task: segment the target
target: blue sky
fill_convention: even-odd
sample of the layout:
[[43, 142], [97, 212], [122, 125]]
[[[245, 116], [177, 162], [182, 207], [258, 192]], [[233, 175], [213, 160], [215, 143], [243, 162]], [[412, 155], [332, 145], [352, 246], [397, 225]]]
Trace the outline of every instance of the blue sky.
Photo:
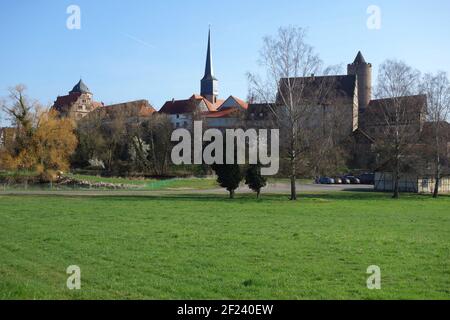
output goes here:
[[[213, 25], [213, 56], [216, 75], [220, 81], [220, 95], [225, 98], [231, 94], [245, 98], [247, 93], [246, 71], [256, 71], [258, 55], [264, 35], [275, 33], [279, 26], [296, 25], [309, 29], [308, 39], [327, 64], [342, 64], [343, 70], [346, 64], [353, 60], [358, 50], [362, 50], [367, 60], [373, 63], [376, 71], [379, 64], [387, 58], [399, 58], [424, 72], [442, 70], [450, 72], [450, 2], [446, 0], [413, 1], [401, 0], [347, 0], [343, 1], [323, 0], [229, 0], [225, 1], [207, 0], [69, 0], [2, 0], [0, 4], [0, 97], [7, 95], [7, 88], [18, 83], [25, 83], [29, 89], [29, 95], [45, 104], [51, 104], [58, 95], [67, 94], [81, 76], [93, 92], [97, 100], [108, 104], [137, 99], [148, 99], [158, 110], [166, 100], [174, 98], [188, 98], [193, 92], [198, 93], [204, 66], [208, 25]], [[382, 30], [369, 30], [366, 25], [368, 17], [366, 11], [369, 5], [378, 5], [382, 11]], [[67, 7], [76, 3], [81, 9], [81, 30], [66, 29]]]

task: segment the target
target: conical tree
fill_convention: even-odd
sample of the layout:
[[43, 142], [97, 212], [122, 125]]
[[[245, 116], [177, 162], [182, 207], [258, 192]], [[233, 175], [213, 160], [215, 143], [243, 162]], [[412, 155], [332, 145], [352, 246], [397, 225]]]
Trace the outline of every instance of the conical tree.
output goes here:
[[267, 184], [267, 179], [263, 176], [261, 174], [261, 166], [259, 165], [250, 165], [247, 170], [246, 173], [245, 182], [249, 187], [252, 190], [257, 193], [257, 197], [259, 200], [261, 189], [264, 188]]
[[235, 139], [234, 146], [234, 159], [233, 164], [227, 164], [227, 159], [226, 152], [230, 152], [227, 147], [225, 140], [223, 146], [223, 151], [224, 149], [222, 164], [213, 164], [211, 167], [215, 172], [217, 176], [217, 181], [221, 187], [225, 188], [229, 193], [230, 199], [234, 199], [235, 191], [239, 186], [244, 177], [243, 176], [240, 165], [238, 165], [237, 156], [236, 141]]
[[221, 187], [225, 188], [230, 194], [230, 199], [234, 199], [235, 191], [239, 186], [243, 178], [239, 165], [235, 164], [231, 165], [213, 165], [212, 168], [215, 172], [217, 176], [217, 181]]

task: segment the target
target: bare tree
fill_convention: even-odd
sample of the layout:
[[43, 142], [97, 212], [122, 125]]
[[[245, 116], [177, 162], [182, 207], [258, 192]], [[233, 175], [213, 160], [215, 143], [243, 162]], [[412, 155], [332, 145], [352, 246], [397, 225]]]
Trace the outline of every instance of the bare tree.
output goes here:
[[435, 185], [433, 197], [437, 198], [439, 194], [439, 189], [441, 177], [442, 154], [447, 154], [447, 142], [444, 138], [446, 134], [445, 129], [446, 122], [450, 113], [450, 82], [446, 73], [444, 72], [439, 72], [436, 74], [425, 74], [422, 78], [420, 88], [422, 93], [427, 94], [427, 120], [431, 127], [430, 135], [431, 141], [431, 147], [434, 159], [435, 179]]
[[403, 165], [407, 163], [413, 154], [413, 148], [417, 143], [422, 124], [422, 116], [425, 111], [426, 101], [419, 96], [412, 96], [418, 92], [418, 84], [420, 73], [403, 62], [395, 60], [388, 60], [380, 66], [378, 78], [378, 85], [376, 89], [377, 107], [372, 114], [367, 114], [365, 118], [371, 118], [371, 121], [377, 121], [381, 132], [377, 133], [376, 144], [384, 161], [389, 164], [393, 172], [393, 198], [399, 198], [399, 185], [402, 168]]
[[144, 131], [143, 140], [149, 145], [148, 156], [150, 167], [155, 175], [159, 176], [163, 176], [167, 174], [169, 167], [170, 153], [172, 145], [171, 138], [171, 134], [173, 130], [173, 127], [168, 116], [160, 114], [154, 114], [148, 120], [143, 123], [143, 127]]
[[9, 99], [2, 101], [0, 107], [6, 114], [15, 130], [15, 142], [19, 148], [23, 148], [26, 146], [26, 142], [31, 138], [34, 132], [34, 126], [37, 121], [37, 117], [42, 111], [44, 109], [38, 101], [29, 99], [26, 93], [27, 89], [25, 85], [19, 84], [9, 89]]
[[108, 136], [105, 135], [102, 130], [102, 121], [104, 114], [99, 111], [101, 110], [95, 110], [78, 122], [76, 131], [79, 143], [76, 153], [72, 156], [72, 165], [79, 167], [86, 167], [90, 162], [96, 160], [104, 163], [108, 157], [106, 156], [108, 149], [107, 144]]
[[259, 62], [266, 72], [264, 78], [254, 74], [248, 74], [249, 84], [249, 97], [255, 102], [267, 104], [272, 113], [276, 128], [280, 128], [282, 155], [288, 159], [291, 184], [291, 200], [297, 200], [296, 181], [302, 159], [300, 155], [308, 140], [309, 130], [315, 126], [322, 111], [317, 105], [327, 105], [330, 101], [326, 97], [332, 87], [328, 80], [332, 81], [332, 78], [323, 78], [321, 82], [316, 80], [316, 74], [329, 74], [331, 69], [322, 70], [323, 63], [312, 47], [306, 41], [306, 32], [301, 28], [291, 26], [284, 28], [279, 28], [277, 36], [268, 36], [264, 38], [264, 42]]
[[1, 108], [9, 117], [13, 125], [18, 128], [27, 132], [28, 132], [32, 129], [33, 121], [35, 121], [33, 110], [42, 109], [38, 102], [29, 100], [26, 94], [26, 86], [20, 84], [9, 89], [9, 103], [6, 101], [2, 101]]
[[0, 98], [0, 129], [4, 124], [5, 119], [6, 121], [6, 114], [5, 114], [6, 112], [2, 106], [4, 106], [6, 105], [6, 101], [5, 103], [4, 99]]

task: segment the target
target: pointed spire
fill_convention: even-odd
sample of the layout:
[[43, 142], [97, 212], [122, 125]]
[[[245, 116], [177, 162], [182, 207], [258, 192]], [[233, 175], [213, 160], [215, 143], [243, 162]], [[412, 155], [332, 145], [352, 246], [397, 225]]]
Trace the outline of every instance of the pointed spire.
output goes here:
[[208, 38], [208, 42], [207, 53], [205, 70], [204, 79], [214, 79], [215, 81], [213, 66], [212, 60], [211, 45], [211, 30], [209, 27]]
[[366, 62], [361, 52], [362, 51], [358, 51], [358, 53], [354, 61], [355, 64], [360, 63], [366, 63]]
[[218, 93], [219, 84], [217, 79], [215, 78], [213, 69], [211, 49], [211, 30], [209, 27], [207, 55], [206, 59], [205, 74], [201, 82], [201, 96], [205, 97], [209, 101], [215, 105], [217, 99]]

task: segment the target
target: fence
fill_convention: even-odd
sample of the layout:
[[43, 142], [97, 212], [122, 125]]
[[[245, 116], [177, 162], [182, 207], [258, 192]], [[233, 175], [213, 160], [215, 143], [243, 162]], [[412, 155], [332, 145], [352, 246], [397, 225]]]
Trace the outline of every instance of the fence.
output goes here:
[[[410, 174], [401, 174], [399, 182], [399, 192], [424, 193], [433, 193], [435, 186], [435, 179], [430, 177], [419, 177], [418, 175]], [[394, 183], [393, 174], [389, 172], [377, 172], [375, 175], [375, 191], [389, 192], [393, 191], [394, 187]], [[449, 175], [441, 178], [439, 188], [441, 193], [450, 193], [450, 179]]]

